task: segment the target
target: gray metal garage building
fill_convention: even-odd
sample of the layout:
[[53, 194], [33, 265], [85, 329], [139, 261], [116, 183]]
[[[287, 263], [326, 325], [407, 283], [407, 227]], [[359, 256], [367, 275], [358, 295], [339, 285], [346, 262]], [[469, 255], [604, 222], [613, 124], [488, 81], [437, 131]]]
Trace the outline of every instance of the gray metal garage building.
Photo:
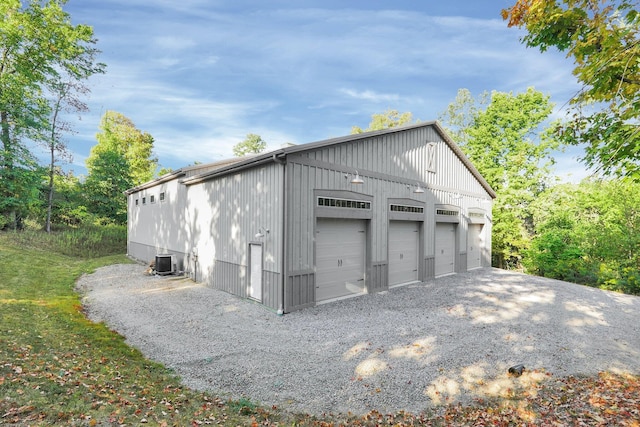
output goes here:
[[491, 210], [494, 191], [436, 121], [403, 127], [353, 135], [284, 148], [267, 153], [210, 164], [184, 168], [127, 191], [128, 201], [128, 254], [147, 262], [159, 254], [171, 254], [172, 263], [194, 279], [239, 296], [253, 299], [280, 313], [288, 312], [341, 298], [380, 291], [435, 277], [490, 265], [491, 253]]

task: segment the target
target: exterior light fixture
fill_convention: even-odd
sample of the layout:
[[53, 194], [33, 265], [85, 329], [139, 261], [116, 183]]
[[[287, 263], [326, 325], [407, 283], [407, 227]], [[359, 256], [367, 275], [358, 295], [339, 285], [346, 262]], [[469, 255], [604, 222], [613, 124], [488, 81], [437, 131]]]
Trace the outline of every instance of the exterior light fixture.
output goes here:
[[354, 178], [350, 181], [352, 185], [353, 184], [363, 184], [364, 182], [360, 176], [359, 175], [358, 171], [356, 169], [356, 173]]
[[270, 230], [266, 228], [261, 228], [263, 227], [259, 228], [258, 233], [256, 233], [254, 237], [257, 239], [262, 238], [267, 234], [271, 231]]
[[362, 178], [359, 175], [358, 171], [356, 169], [355, 174], [355, 176], [349, 173], [345, 173], [344, 175], [345, 179], [347, 179], [351, 176], [353, 176], [353, 177], [350, 182], [352, 184], [363, 184], [364, 182]]

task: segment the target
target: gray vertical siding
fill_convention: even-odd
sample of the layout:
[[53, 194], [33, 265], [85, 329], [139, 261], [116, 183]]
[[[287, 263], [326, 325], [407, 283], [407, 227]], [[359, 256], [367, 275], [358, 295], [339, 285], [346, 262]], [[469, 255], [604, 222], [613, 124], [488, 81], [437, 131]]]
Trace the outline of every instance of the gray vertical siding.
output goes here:
[[315, 304], [315, 275], [313, 269], [302, 271], [296, 271], [289, 274], [287, 278], [287, 285], [285, 289], [285, 311], [289, 312], [312, 306]]
[[129, 242], [128, 247], [128, 255], [144, 263], [148, 263], [154, 260], [156, 255], [161, 254], [174, 254], [176, 267], [178, 271], [185, 271], [187, 264], [188, 255], [184, 253], [164, 247], [148, 245], [136, 242]]
[[[177, 178], [136, 192], [128, 196], [128, 254], [137, 259], [148, 263], [159, 253], [185, 254], [188, 238], [188, 231], [185, 208], [186, 202], [186, 189]], [[165, 201], [160, 201], [160, 193], [165, 193]], [[155, 202], [151, 203], [151, 196], [155, 197]], [[184, 265], [184, 256], [180, 260]], [[144, 197], [146, 204], [141, 203]]]
[[[198, 251], [199, 269], [202, 273], [202, 280], [209, 283], [214, 287], [247, 298], [248, 278], [248, 243], [253, 242], [261, 243], [263, 247], [263, 304], [273, 309], [278, 309], [282, 301], [282, 295], [280, 291], [283, 233], [282, 209], [283, 179], [282, 166], [276, 163], [272, 163], [237, 173], [224, 176], [188, 187], [192, 229], [192, 241]], [[261, 238], [256, 238], [255, 235], [261, 228], [270, 230]]]
[[[287, 312], [315, 305], [315, 228], [317, 211], [314, 195], [315, 190], [346, 191], [372, 199], [372, 209], [368, 217], [366, 286], [369, 293], [388, 289], [388, 249], [389, 199], [409, 199], [424, 206], [424, 216], [416, 220], [422, 223], [420, 279], [435, 277], [435, 210], [437, 205], [454, 205], [460, 210], [456, 244], [456, 271], [466, 270], [468, 209], [483, 209], [487, 214], [482, 265], [490, 265], [491, 198], [488, 192], [431, 124], [350, 141], [341, 139], [336, 143], [321, 143], [307, 150], [285, 152], [286, 162], [284, 168], [275, 157], [236, 171], [228, 170], [202, 180], [187, 180], [185, 186], [178, 178], [147, 186], [129, 196], [129, 253], [140, 259], [148, 258], [156, 252], [170, 252], [179, 255], [186, 270], [198, 270], [198, 279], [243, 298], [248, 296], [248, 246], [252, 241], [263, 245], [263, 304], [273, 309], [284, 307]], [[134, 199], [154, 193], [157, 199], [159, 191], [167, 191], [167, 203], [134, 207]], [[429, 143], [435, 143], [435, 172], [427, 170]], [[364, 181], [361, 186], [349, 183], [356, 169]], [[187, 176], [209, 170], [187, 169]], [[270, 229], [261, 239], [254, 236], [260, 230]], [[421, 194], [412, 192], [418, 184], [426, 191]], [[280, 285], [284, 282], [284, 295]]]
[[388, 289], [388, 263], [383, 261], [384, 262], [377, 262], [373, 263], [372, 267], [372, 271], [369, 283], [370, 292], [376, 292], [383, 291]]
[[[451, 204], [459, 207], [463, 216], [466, 208], [482, 206], [482, 200], [490, 200], [487, 192], [435, 130], [429, 126], [320, 148], [287, 156], [288, 238], [287, 264], [290, 272], [314, 272], [314, 205], [314, 190], [339, 190], [355, 192], [373, 196], [371, 224], [369, 231], [368, 275], [366, 285], [369, 292], [374, 292], [388, 288], [387, 245], [388, 223], [388, 198], [407, 198], [424, 203], [425, 209], [422, 229], [424, 262], [420, 269], [422, 278], [426, 279], [435, 276], [435, 205], [440, 204]], [[287, 311], [314, 304], [314, 294], [309, 291], [310, 281], [301, 280], [308, 275], [289, 273], [287, 289]], [[458, 269], [466, 265], [466, 254], [460, 248], [466, 248], [466, 223], [461, 217], [456, 246], [459, 252], [456, 257]], [[427, 171], [427, 145], [430, 141], [436, 143], [436, 173]], [[345, 178], [345, 174], [354, 174], [356, 169], [364, 181], [362, 185], [350, 184], [351, 176]], [[419, 194], [413, 193], [414, 187], [419, 184], [425, 189], [425, 193]]]
[[426, 257], [423, 262], [423, 267], [425, 272], [424, 279], [424, 280], [431, 279], [435, 277], [435, 255], [431, 255], [431, 256]]
[[456, 263], [456, 272], [459, 273], [466, 272], [467, 270], [467, 255], [466, 251], [462, 252], [459, 252]]
[[247, 297], [247, 267], [239, 264], [215, 260], [209, 283], [215, 288], [243, 297]]

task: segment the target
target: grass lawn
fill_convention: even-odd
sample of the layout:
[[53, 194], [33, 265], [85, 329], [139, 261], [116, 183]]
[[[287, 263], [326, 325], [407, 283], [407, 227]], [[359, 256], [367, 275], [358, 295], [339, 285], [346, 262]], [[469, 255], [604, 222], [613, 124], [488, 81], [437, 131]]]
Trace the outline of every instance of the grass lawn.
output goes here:
[[158, 364], [145, 359], [139, 352], [127, 346], [122, 336], [109, 330], [105, 325], [92, 323], [86, 319], [79, 304], [79, 297], [74, 291], [74, 282], [82, 274], [104, 265], [130, 262], [122, 255], [101, 256], [90, 259], [61, 254], [32, 236], [0, 232], [0, 424], [41, 425], [138, 425], [143, 422], [152, 425], [187, 425], [210, 424], [249, 425], [266, 421], [272, 415], [249, 402], [227, 402], [206, 394], [184, 389], [171, 371]]
[[297, 425], [301, 426], [374, 425], [505, 425], [622, 425], [640, 427], [640, 377], [604, 373], [594, 378], [563, 378], [536, 385], [513, 400], [481, 403], [471, 407], [451, 406], [438, 408], [429, 414], [381, 414], [374, 411], [362, 417], [348, 416], [317, 418], [304, 415], [283, 413], [276, 408], [263, 408], [250, 401], [230, 401], [183, 387], [169, 369], [146, 359], [137, 351], [127, 346], [122, 337], [102, 324], [92, 323], [85, 318], [73, 285], [78, 277], [106, 264], [129, 262], [123, 255], [110, 255], [122, 247], [116, 234], [82, 234], [50, 236], [32, 232], [15, 234], [1, 232], [0, 237], [0, 425], [70, 425], [85, 426], [156, 425]]

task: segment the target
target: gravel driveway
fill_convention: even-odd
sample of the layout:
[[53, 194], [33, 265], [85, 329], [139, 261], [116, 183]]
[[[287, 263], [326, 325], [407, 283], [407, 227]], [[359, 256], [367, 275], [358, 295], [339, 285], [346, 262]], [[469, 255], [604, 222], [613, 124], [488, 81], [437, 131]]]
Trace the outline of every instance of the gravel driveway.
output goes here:
[[[141, 350], [148, 357], [174, 369], [190, 387], [237, 399], [243, 397], [287, 410], [312, 414], [352, 412], [359, 415], [375, 409], [388, 414], [401, 410], [418, 412], [435, 404], [457, 401], [468, 403], [473, 397], [502, 395], [550, 373], [555, 377], [573, 374], [593, 374], [605, 370], [640, 373], [640, 298], [562, 282], [494, 269], [482, 269], [394, 289], [390, 291], [331, 303], [280, 316], [259, 305], [182, 278], [145, 276], [141, 265], [112, 265], [82, 277], [77, 283], [90, 319], [103, 322], [126, 337], [129, 344]], [[526, 365], [526, 374], [518, 378], [508, 377], [507, 368], [520, 363]]]

